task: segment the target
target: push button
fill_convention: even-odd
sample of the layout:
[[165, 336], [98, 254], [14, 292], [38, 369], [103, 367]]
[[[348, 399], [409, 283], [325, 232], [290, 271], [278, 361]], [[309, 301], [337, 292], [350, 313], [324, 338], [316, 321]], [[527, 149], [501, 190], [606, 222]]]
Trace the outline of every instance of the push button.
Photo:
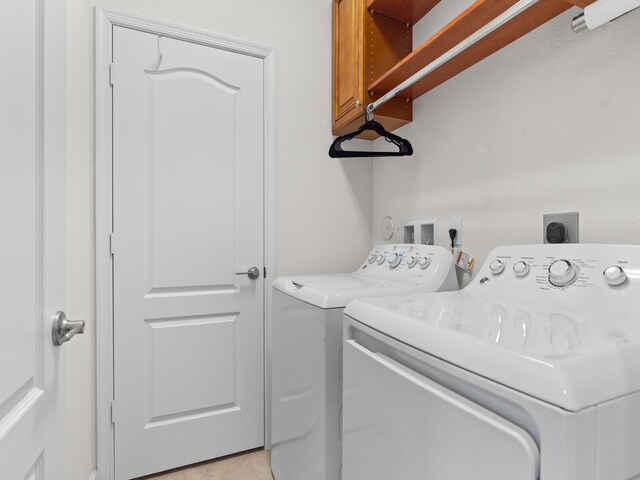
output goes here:
[[603, 279], [605, 283], [611, 286], [618, 286], [624, 283], [628, 278], [626, 273], [621, 267], [617, 266], [611, 266], [604, 270], [603, 275]]
[[497, 260], [492, 261], [489, 266], [490, 271], [495, 275], [499, 275], [500, 274], [504, 271], [505, 267], [505, 265], [503, 261], [495, 259]]
[[519, 261], [514, 264], [513, 269], [515, 276], [520, 278], [524, 277], [529, 274], [530, 268], [529, 264], [524, 261]]

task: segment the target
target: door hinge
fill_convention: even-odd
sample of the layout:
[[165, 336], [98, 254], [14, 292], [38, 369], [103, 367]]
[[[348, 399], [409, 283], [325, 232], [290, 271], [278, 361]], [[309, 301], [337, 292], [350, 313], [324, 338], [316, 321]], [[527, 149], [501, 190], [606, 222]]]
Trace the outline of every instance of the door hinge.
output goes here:
[[110, 254], [113, 255], [114, 255], [115, 248], [114, 243], [114, 233], [112, 232], [111, 231], [109, 240], [110, 248]]
[[111, 420], [112, 424], [115, 424], [116, 420], [115, 409], [115, 400], [112, 400], [111, 403]]
[[112, 87], [114, 84], [114, 63], [110, 63], [109, 68], [109, 82]]

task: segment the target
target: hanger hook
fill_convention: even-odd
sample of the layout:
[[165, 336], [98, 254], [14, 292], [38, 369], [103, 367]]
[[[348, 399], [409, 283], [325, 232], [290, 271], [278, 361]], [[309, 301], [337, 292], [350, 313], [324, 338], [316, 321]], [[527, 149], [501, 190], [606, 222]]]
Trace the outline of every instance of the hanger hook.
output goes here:
[[375, 108], [373, 103], [369, 103], [365, 108], [365, 119], [368, 123], [368, 121], [372, 121], [374, 117], [373, 114], [374, 108]]
[[162, 43], [163, 38], [162, 36], [158, 36], [157, 41], [157, 50], [158, 56], [157, 63], [155, 67], [156, 70], [158, 70], [163, 60], [163, 41]]

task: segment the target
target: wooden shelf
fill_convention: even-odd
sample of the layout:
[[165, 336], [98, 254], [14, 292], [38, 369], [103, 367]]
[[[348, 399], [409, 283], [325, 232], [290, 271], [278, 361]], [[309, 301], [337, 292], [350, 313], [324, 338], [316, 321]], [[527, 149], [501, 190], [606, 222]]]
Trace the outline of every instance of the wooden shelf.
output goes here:
[[584, 9], [585, 8], [589, 5], [595, 2], [597, 0], [565, 0], [568, 2], [573, 5]]
[[[453, 77], [577, 4], [587, 4], [595, 0], [540, 0], [540, 1], [440, 67], [398, 95], [400, 98], [415, 99]], [[378, 95], [386, 93], [461, 42], [515, 4], [518, 0], [478, 0], [432, 37], [422, 44], [395, 66], [367, 86], [369, 92]], [[387, 3], [405, 3], [398, 0], [372, 0]]]
[[434, 7], [441, 1], [439, 0], [367, 0], [367, 9], [409, 25], [414, 25]]

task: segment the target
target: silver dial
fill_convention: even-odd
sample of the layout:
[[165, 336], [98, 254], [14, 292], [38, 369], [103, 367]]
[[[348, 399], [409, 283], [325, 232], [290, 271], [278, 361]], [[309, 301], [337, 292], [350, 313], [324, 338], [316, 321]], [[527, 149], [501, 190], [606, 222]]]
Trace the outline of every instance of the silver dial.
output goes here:
[[407, 257], [407, 264], [408, 268], [412, 268], [417, 264], [418, 260], [418, 258], [414, 255], [409, 255], [411, 256]]
[[628, 279], [626, 272], [621, 267], [617, 266], [610, 266], [604, 270], [603, 275], [603, 279], [605, 283], [611, 286], [618, 286], [624, 283]]
[[567, 286], [574, 282], [577, 277], [578, 270], [576, 266], [568, 260], [562, 259], [552, 263], [549, 268], [549, 280], [552, 285], [559, 286]]
[[375, 254], [371, 254], [368, 258], [368, 263], [374, 263], [375, 259], [376, 261], [376, 256]]
[[420, 266], [423, 270], [427, 268], [431, 262], [431, 260], [427, 257], [421, 257], [418, 261], [418, 262]]
[[389, 257], [388, 261], [391, 268], [395, 268], [400, 265], [401, 261], [402, 261], [403, 255], [399, 253], [398, 253], [393, 252]]
[[505, 267], [505, 263], [500, 260], [496, 259], [496, 260], [492, 261], [489, 266], [490, 271], [495, 275], [499, 275], [500, 274], [504, 271]]
[[381, 254], [380, 253], [377, 257], [377, 262], [379, 265], [383, 264], [386, 259], [386, 256]]
[[524, 277], [529, 273], [530, 269], [530, 267], [528, 263], [524, 261], [519, 261], [514, 264], [513, 269], [514, 273], [516, 277]]

